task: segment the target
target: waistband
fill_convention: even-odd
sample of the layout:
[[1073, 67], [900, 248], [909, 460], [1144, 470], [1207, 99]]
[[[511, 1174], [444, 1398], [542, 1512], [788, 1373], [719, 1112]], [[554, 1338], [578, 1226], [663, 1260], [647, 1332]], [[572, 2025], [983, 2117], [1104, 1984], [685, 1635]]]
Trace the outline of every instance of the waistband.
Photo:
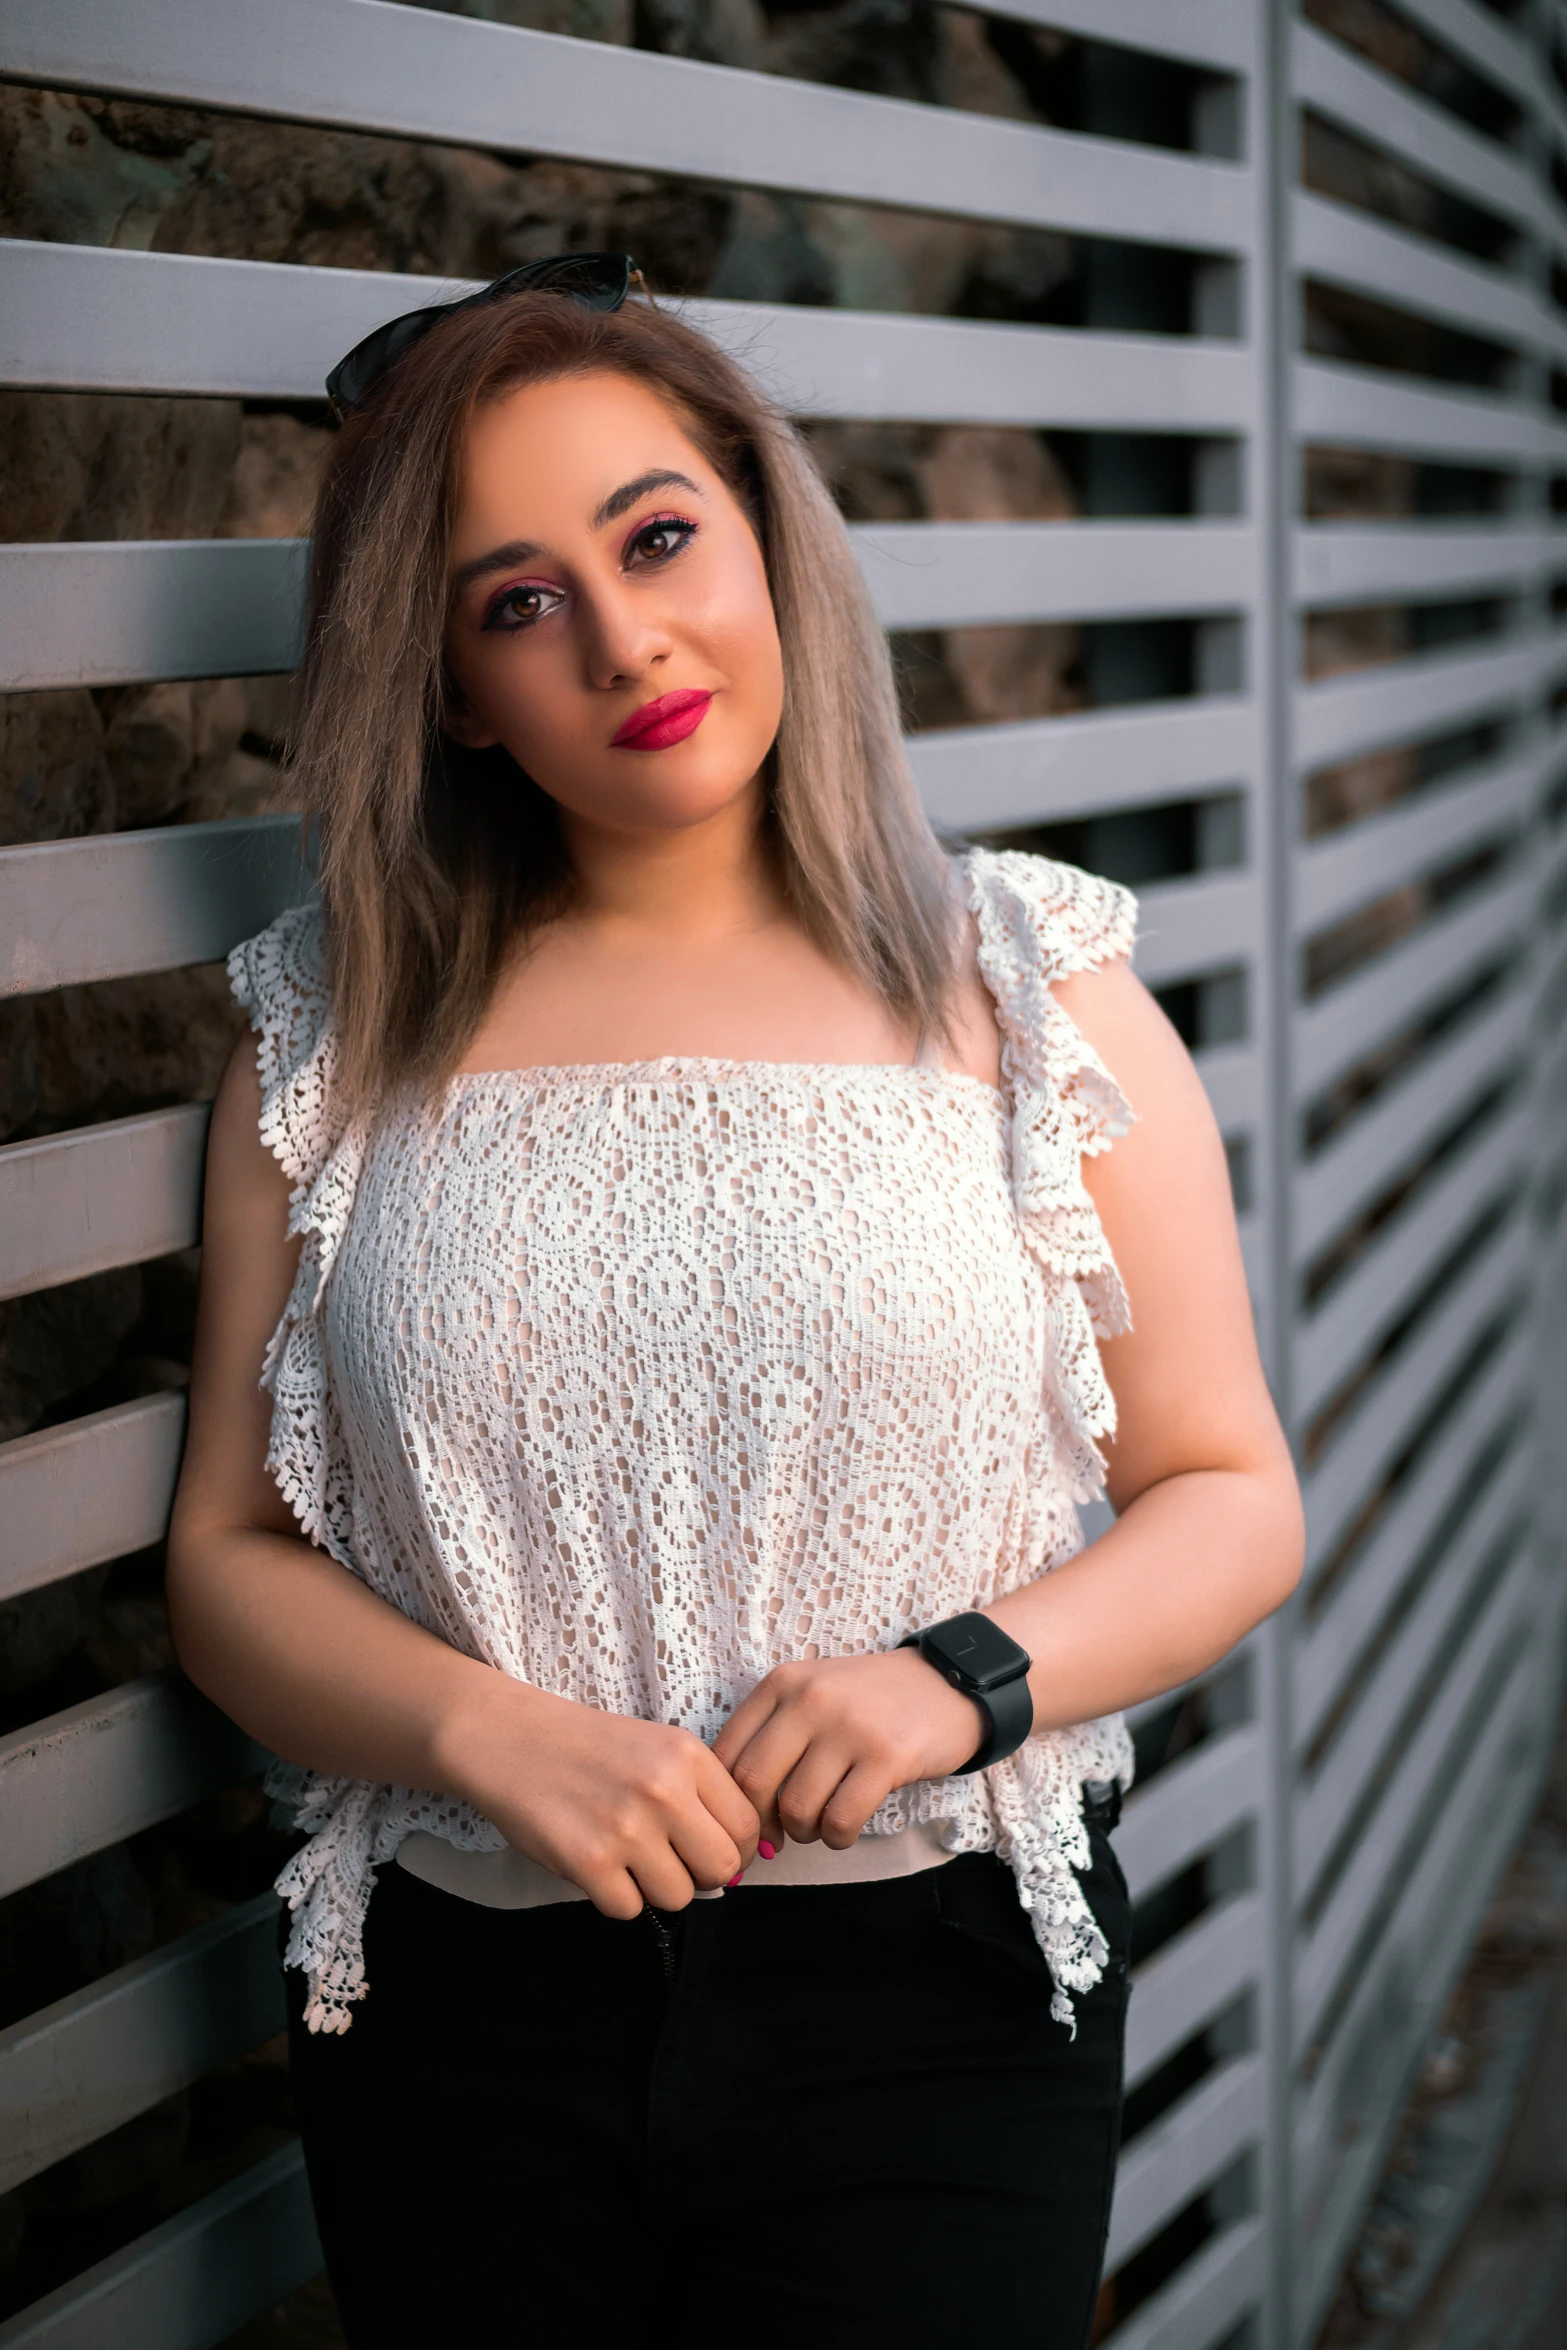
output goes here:
[[[395, 1858], [409, 1873], [459, 1898], [497, 1909], [524, 1909], [589, 1898], [580, 1888], [513, 1847], [493, 1852], [461, 1851], [440, 1836], [416, 1829], [400, 1843]], [[782, 1888], [868, 1882], [905, 1876], [941, 1864], [952, 1856], [940, 1841], [939, 1826], [933, 1822], [885, 1835], [862, 1836], [844, 1852], [817, 1843], [802, 1846], [787, 1839], [773, 1861], [756, 1860], [737, 1891], [760, 1887]], [[696, 1898], [722, 1899], [726, 1888], [717, 1888]]]

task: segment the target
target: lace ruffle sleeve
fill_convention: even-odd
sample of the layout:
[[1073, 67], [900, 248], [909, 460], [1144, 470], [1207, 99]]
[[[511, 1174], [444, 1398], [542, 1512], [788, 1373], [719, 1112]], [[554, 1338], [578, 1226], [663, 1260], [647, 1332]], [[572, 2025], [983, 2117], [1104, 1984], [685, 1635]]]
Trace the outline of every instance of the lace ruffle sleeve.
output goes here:
[[322, 916], [315, 904], [289, 910], [231, 954], [227, 963], [231, 987], [254, 1029], [261, 1094], [260, 1135], [291, 1180], [289, 1232], [304, 1242], [292, 1291], [262, 1361], [260, 1383], [274, 1405], [267, 1464], [306, 1535], [355, 1573], [348, 1485], [327, 1375], [319, 1319], [322, 1293], [349, 1217], [363, 1154], [363, 1138], [335, 1116], [333, 1094], [335, 1048]]
[[1082, 1179], [1082, 1163], [1126, 1131], [1135, 1116], [1118, 1084], [1052, 993], [1052, 982], [1130, 953], [1135, 932], [1136, 900], [1122, 885], [1030, 853], [974, 850], [967, 859], [968, 902], [977, 922], [979, 968], [995, 1000], [1003, 1036], [1002, 1069], [1013, 1117], [1011, 1160], [1015, 1206], [1026, 1242], [1050, 1280], [1052, 1392], [1077, 1500], [1089, 1500], [1102, 1486], [1103, 1464], [1095, 1440], [1114, 1431], [1115, 1408], [1096, 1344], [1131, 1328], [1128, 1298], [1092, 1199]]

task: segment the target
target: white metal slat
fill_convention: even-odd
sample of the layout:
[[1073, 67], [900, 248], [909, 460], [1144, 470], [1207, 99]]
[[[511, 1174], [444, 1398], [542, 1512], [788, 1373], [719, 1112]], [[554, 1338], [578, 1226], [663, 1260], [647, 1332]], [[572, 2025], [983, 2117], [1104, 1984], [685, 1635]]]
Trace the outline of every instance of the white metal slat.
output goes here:
[[1459, 525], [1325, 523], [1303, 528], [1295, 533], [1292, 567], [1293, 591], [1298, 603], [1317, 609], [1409, 599], [1419, 601], [1448, 596], [1533, 592], [1554, 566], [1567, 559], [1567, 541], [1558, 532], [1521, 524], [1503, 527], [1481, 522]]
[[1432, 1268], [1440, 1262], [1484, 1205], [1512, 1186], [1515, 1197], [1530, 1143], [1530, 1117], [1527, 1102], [1474, 1140], [1409, 1207], [1395, 1214], [1382, 1233], [1296, 1335], [1294, 1398], [1303, 1420], [1321, 1408], [1408, 1307]]
[[1105, 2339], [1103, 2350], [1211, 2350], [1227, 2338], [1235, 2323], [1261, 2293], [1265, 2274], [1265, 2231], [1262, 2219], [1250, 2218], [1232, 2223], [1189, 2259], [1155, 2297]]
[[1300, 189], [1292, 197], [1291, 218], [1295, 265], [1304, 276], [1386, 301], [1398, 308], [1441, 319], [1472, 333], [1487, 333], [1513, 343], [1559, 353], [1567, 348], [1567, 321], [1548, 307], [1527, 279], [1479, 263], [1428, 237], [1394, 226], [1350, 205]]
[[[1381, 1633], [1407, 1572], [1449, 1518], [1460, 1518], [1482, 1495], [1497, 1505], [1514, 1495], [1520, 1471], [1505, 1453], [1506, 1436], [1516, 1425], [1527, 1349], [1517, 1344], [1477, 1381], [1465, 1419], [1469, 1437], [1442, 1447], [1426, 1475], [1412, 1482], [1398, 1498], [1320, 1614], [1301, 1628], [1291, 1661], [1296, 1749], [1302, 1755], [1309, 1749], [1367, 1651]], [[1476, 1454], [1488, 1438], [1496, 1447], [1494, 1462], [1475, 1467]], [[1471, 1480], [1479, 1481], [1479, 1497], [1470, 1490]]]
[[1255, 704], [1235, 696], [1205, 696], [1007, 724], [935, 730], [909, 738], [909, 755], [926, 806], [935, 821], [973, 832], [1128, 808], [1163, 799], [1214, 795], [1256, 774], [1261, 760], [1260, 714]]
[[[1347, 1543], [1358, 1548], [1363, 1523], [1382, 1523], [1389, 1478], [1405, 1493], [1406, 1463], [1418, 1462], [1433, 1414], [1444, 1417], [1479, 1393], [1500, 1360], [1518, 1367], [1527, 1351], [1527, 1251], [1522, 1244], [1522, 1225], [1516, 1202], [1509, 1214], [1476, 1223], [1476, 1242], [1424, 1307], [1407, 1343], [1396, 1346], [1387, 1362], [1369, 1365], [1365, 1379], [1350, 1393], [1304, 1478], [1309, 1582]], [[1506, 1327], [1509, 1316], [1520, 1323], [1515, 1331]]]
[[1515, 985], [1493, 1008], [1421, 1054], [1414, 1066], [1355, 1118], [1333, 1144], [1298, 1170], [1292, 1189], [1292, 1232], [1297, 1266], [1304, 1267], [1335, 1234], [1343, 1231], [1461, 1112], [1463, 1105], [1519, 1060], [1527, 1044], [1530, 1006], [1527, 990]]
[[1445, 724], [1505, 707], [1537, 690], [1561, 657], [1548, 635], [1518, 631], [1481, 651], [1432, 653], [1340, 675], [1297, 687], [1294, 697], [1296, 757], [1303, 766], [1318, 766], [1430, 734]]
[[[1295, 1808], [1292, 1861], [1298, 1889], [1307, 1898], [1346, 1825], [1364, 1805], [1366, 1786], [1383, 1761], [1388, 1740], [1407, 1706], [1438, 1656], [1452, 1626], [1474, 1594], [1475, 1578], [1497, 1541], [1497, 1519], [1483, 1506], [1471, 1511], [1458, 1542], [1435, 1571], [1397, 1637], [1358, 1692], [1321, 1765], [1303, 1781]], [[1501, 1505], [1509, 1498], [1505, 1479], [1494, 1485], [1490, 1499]]]
[[1537, 750], [1449, 778], [1376, 815], [1369, 816], [1334, 833], [1302, 845], [1295, 858], [1291, 877], [1294, 925], [1299, 932], [1314, 931], [1366, 904], [1418, 873], [1431, 870], [1477, 844], [1513, 830], [1530, 815], [1538, 790], [1542, 762]]
[[200, 1195], [209, 1104], [192, 1104], [113, 1121], [0, 1149], [0, 1298], [27, 1293], [119, 1266], [149, 1260], [193, 1245], [199, 1236]]
[[1567, 825], [1551, 815], [1549, 803], [1557, 788], [1567, 789], [1567, 764], [1563, 758], [1563, 744], [1553, 735], [1544, 745], [1540, 759], [1540, 790], [1536, 811], [1537, 839], [1541, 865], [1542, 894], [1550, 893], [1560, 906], [1563, 893], [1567, 891]]
[[1496, 960], [1528, 932], [1533, 912], [1534, 884], [1527, 877], [1507, 879], [1429, 920], [1415, 933], [1294, 1014], [1291, 1065], [1296, 1100], [1303, 1105], [1336, 1078], [1363, 1062], [1425, 1011], [1448, 998], [1468, 977]]
[[1543, 201], [1525, 163], [1396, 79], [1363, 61], [1357, 54], [1304, 21], [1296, 20], [1290, 31], [1289, 63], [1291, 95], [1396, 157], [1422, 176], [1439, 182], [1471, 202], [1484, 204], [1519, 224], [1532, 225], [1543, 216]]
[[272, 815], [0, 848], [0, 997], [215, 961], [310, 893], [297, 817]]
[[[1361, 2064], [1347, 2067], [1337, 2083], [1344, 2105], [1358, 2112], [1359, 2127], [1335, 2127], [1330, 2115], [1314, 2140], [1307, 2140], [1304, 2116], [1293, 2149], [1293, 2173], [1304, 2210], [1293, 2231], [1302, 2251], [1292, 2279], [1296, 2342], [1307, 2345], [1316, 2339], [1371, 2200], [1377, 2190], [1423, 2054], [1440, 2022], [1440, 2007], [1429, 2000], [1425, 1985], [1441, 1979], [1450, 1989], [1483, 1912], [1470, 1904], [1467, 1883], [1458, 1883], [1456, 1906], [1430, 1905], [1431, 1936], [1416, 1948], [1403, 1947], [1379, 1974], [1394, 2012], [1369, 2046], [1359, 2049]], [[1483, 1842], [1475, 1857], [1485, 1879], [1491, 1881], [1523, 1822], [1515, 1804], [1504, 1801], [1493, 1820], [1481, 1806], [1474, 1825]], [[1367, 2097], [1364, 2077], [1368, 2068], [1383, 2094]], [[1304, 2112], [1311, 2122], [1322, 2122], [1315, 2100]], [[1409, 1969], [1418, 1969], [1419, 1989], [1411, 1995]]]
[[[1542, 900], [1567, 890], [1567, 835], [1558, 835], [1553, 838], [1548, 834], [1539, 843], [1539, 886]], [[1542, 792], [1548, 790], [1556, 774], [1559, 754], [1555, 745], [1539, 762], [1539, 780]]]
[[[1366, 2187], [1378, 2176], [1388, 2138], [1400, 2119], [1399, 2087], [1429, 2035], [1499, 1872], [1533, 1799], [1533, 1777], [1516, 1769], [1520, 1723], [1508, 1708], [1528, 1669], [1526, 1659], [1478, 1736], [1474, 1751], [1455, 1780], [1448, 1806], [1401, 1892], [1397, 1907], [1336, 2026], [1296, 2123], [1297, 2199], [1308, 2215], [1296, 2238], [1302, 2247], [1303, 2321], [1308, 2325], [1335, 2278]], [[1335, 2146], [1334, 2110], [1344, 2069], [1353, 2065], [1390, 1981], [1400, 1991], [1401, 2043], [1387, 2067], [1393, 2087], [1369, 2129], [1361, 2123], [1347, 2143]]]
[[1266, 1910], [1261, 1894], [1243, 1892], [1220, 1901], [1162, 1947], [1133, 1973], [1126, 2042], [1126, 2083], [1133, 2088], [1230, 2007], [1242, 1994], [1262, 1981], [1266, 1965]]
[[0, 689], [13, 691], [118, 684], [165, 678], [225, 677], [289, 672], [299, 658], [301, 613], [309, 551], [307, 541], [130, 541], [0, 545]]
[[1315, 358], [1296, 360], [1290, 372], [1295, 435], [1306, 443], [1374, 448], [1440, 460], [1486, 462], [1509, 470], [1533, 460], [1558, 459], [1567, 448], [1567, 431], [1551, 423], [1519, 397], [1449, 389], [1392, 371]]
[[271, 1892], [216, 1918], [0, 2032], [0, 2193], [8, 2191], [220, 2066], [241, 2056], [284, 2028], [285, 2012], [275, 1941], [280, 1902]]
[[1506, 1659], [1517, 1652], [1525, 1632], [1519, 1608], [1530, 1587], [1528, 1550], [1523, 1545], [1497, 1585], [1448, 1676], [1405, 1747], [1397, 1771], [1362, 1824], [1359, 1842], [1319, 1920], [1299, 1944], [1296, 1972], [1296, 2044], [1303, 2051], [1316, 2035], [1323, 2009], [1389, 1881], [1389, 1871], [1450, 1759], [1449, 1749], [1471, 1705]]
[[855, 201], [1109, 236], [1145, 237], [1156, 222], [1161, 240], [1206, 252], [1242, 252], [1251, 240], [1249, 173], [1240, 166], [608, 45], [363, 0], [272, 0], [263, 14], [239, 0], [142, 0], [131, 20], [116, 0], [12, 0], [0, 29], [0, 71], [15, 80], [199, 104], [251, 113]]
[[1261, 917], [1258, 891], [1253, 877], [1245, 872], [1216, 875], [1204, 873], [1164, 883], [1144, 885], [1139, 892], [1140, 919], [1133, 965], [1149, 986], [1161, 986], [1196, 974], [1222, 969], [1248, 960], [1260, 947]]
[[[672, 306], [750, 367], [776, 399], [793, 415], [1199, 434], [1222, 436], [1251, 430], [1257, 418], [1253, 355], [1240, 344], [1208, 336], [1159, 336], [693, 299]], [[329, 366], [353, 340], [350, 334], [329, 354]]]
[[1401, 13], [1430, 33], [1434, 40], [1517, 100], [1526, 111], [1536, 101], [1540, 87], [1539, 64], [1515, 26], [1476, 0], [1401, 0]]
[[1241, 1725], [1207, 1741], [1161, 1773], [1147, 1787], [1131, 1792], [1118, 1832], [1118, 1853], [1134, 1902], [1215, 1849], [1258, 1809], [1263, 1758], [1262, 1734], [1255, 1725]]
[[850, 532], [883, 625], [889, 629], [1230, 612], [1245, 606], [1257, 589], [1259, 542], [1250, 526], [1215, 522], [1010, 522], [998, 523], [896, 523], [855, 526]]
[[[1333, 1553], [1393, 1465], [1414, 1444], [1426, 1420], [1479, 1341], [1502, 1311], [1521, 1312], [1529, 1264], [1519, 1217], [1515, 1214], [1479, 1249], [1418, 1328], [1418, 1343], [1402, 1348], [1391, 1365], [1373, 1374], [1369, 1386], [1304, 1481], [1310, 1573]], [[1517, 1368], [1527, 1350], [1527, 1333], [1521, 1328], [1499, 1352]]]
[[145, 2350], [209, 2350], [260, 2310], [268, 2309], [319, 2272], [322, 2263], [300, 2148], [288, 2145], [0, 2326], [2, 2350]]
[[155, 1544], [165, 1531], [184, 1439], [186, 1410], [184, 1394], [166, 1393], [143, 1398], [0, 1444], [0, 1523], [6, 1530], [0, 1559], [0, 1601]]
[[1259, 2139], [1264, 2123], [1265, 2068], [1261, 2057], [1250, 2054], [1227, 2061], [1128, 2146], [1120, 2161], [1105, 2259], [1106, 2272], [1111, 2273], [1152, 2238], [1177, 2213], [1233, 2165], [1247, 2147]]
[[266, 1753], [177, 1674], [152, 1674], [0, 1738], [0, 1898], [167, 1817], [251, 1774], [268, 1760]]
[[[1567, 101], [1549, 65], [1543, 62], [1537, 73], [1535, 89], [1536, 105], [1545, 131], [1559, 143], [1567, 144]], [[1548, 214], [1548, 236], [1553, 230], [1558, 244], [1567, 233], [1567, 224], [1561, 199], [1557, 197], [1554, 208]], [[1544, 12], [1547, 17], [1554, 16], [1559, 34], [1567, 44], [1567, 33], [1562, 33], [1560, 0], [1544, 0]]]
[[[1537, 1039], [1538, 1055], [1534, 1071], [1536, 1095], [1548, 1136], [1559, 1137], [1562, 1123], [1559, 1107], [1567, 1102], [1567, 1024]], [[1533, 990], [1537, 1008], [1540, 989]]]
[[1539, 972], [1536, 995], [1541, 1008], [1542, 1023], [1548, 1033], [1552, 1019], [1561, 1028], [1563, 999], [1567, 996], [1567, 948], [1560, 947], [1554, 939], [1542, 939], [1540, 943]]
[[[794, 415], [1229, 434], [1251, 428], [1256, 416], [1254, 360], [1242, 345], [1208, 339], [1139, 335], [722, 301], [668, 304], [735, 353]], [[18, 386], [206, 394], [297, 400], [322, 399], [325, 373], [357, 339], [401, 311], [475, 290], [475, 281], [0, 239], [0, 313], [8, 319], [0, 382]]]
[[1074, 31], [1094, 40], [1119, 44], [1191, 65], [1207, 65], [1243, 73], [1256, 63], [1257, 47], [1252, 11], [1235, 7], [1232, 0], [1184, 0], [1178, 21], [1172, 17], [1166, 0], [1006, 0], [990, 12], [1056, 30]]

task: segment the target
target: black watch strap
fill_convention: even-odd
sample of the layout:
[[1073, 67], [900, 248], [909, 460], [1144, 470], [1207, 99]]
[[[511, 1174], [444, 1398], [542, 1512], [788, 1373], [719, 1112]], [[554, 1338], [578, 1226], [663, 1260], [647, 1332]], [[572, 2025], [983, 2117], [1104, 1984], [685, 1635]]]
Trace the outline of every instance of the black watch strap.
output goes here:
[[1018, 1677], [986, 1692], [967, 1691], [989, 1716], [991, 1726], [989, 1735], [976, 1753], [957, 1775], [966, 1775], [985, 1768], [1017, 1751], [1026, 1741], [1033, 1727], [1034, 1710], [1025, 1669]]
[[[969, 1775], [1004, 1759], [1024, 1744], [1033, 1727], [1033, 1705], [1027, 1677], [1031, 1661], [1026, 1650], [985, 1620], [968, 1615], [908, 1636], [898, 1645], [918, 1648], [924, 1659], [953, 1686], [972, 1699], [988, 1717], [989, 1730], [975, 1754], [953, 1776]], [[999, 1672], [992, 1668], [981, 1675], [964, 1670], [946, 1651], [952, 1643], [943, 1641], [943, 1634], [956, 1634], [974, 1625], [982, 1628], [986, 1642], [1000, 1643], [1010, 1653]]]

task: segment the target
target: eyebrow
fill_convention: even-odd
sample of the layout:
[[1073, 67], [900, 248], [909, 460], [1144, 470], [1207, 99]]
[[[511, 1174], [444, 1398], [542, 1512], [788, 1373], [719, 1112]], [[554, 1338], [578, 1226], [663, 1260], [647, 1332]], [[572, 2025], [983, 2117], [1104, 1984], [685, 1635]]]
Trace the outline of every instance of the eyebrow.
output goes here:
[[667, 488], [682, 488], [699, 497], [701, 493], [694, 482], [679, 472], [654, 468], [621, 486], [602, 501], [592, 517], [592, 527], [598, 529], [621, 517], [645, 496], [656, 490]]
[[[590, 521], [595, 531], [620, 518], [644, 497], [659, 489], [680, 488], [699, 498], [703, 495], [695, 483], [677, 471], [655, 468], [620, 486], [601, 501]], [[478, 578], [534, 560], [545, 551], [538, 542], [515, 540], [496, 547], [462, 565], [453, 578], [452, 593], [459, 594]]]
[[451, 593], [458, 595], [475, 580], [486, 575], [529, 562], [544, 552], [536, 542], [515, 540], [496, 547], [464, 564], [454, 575]]

